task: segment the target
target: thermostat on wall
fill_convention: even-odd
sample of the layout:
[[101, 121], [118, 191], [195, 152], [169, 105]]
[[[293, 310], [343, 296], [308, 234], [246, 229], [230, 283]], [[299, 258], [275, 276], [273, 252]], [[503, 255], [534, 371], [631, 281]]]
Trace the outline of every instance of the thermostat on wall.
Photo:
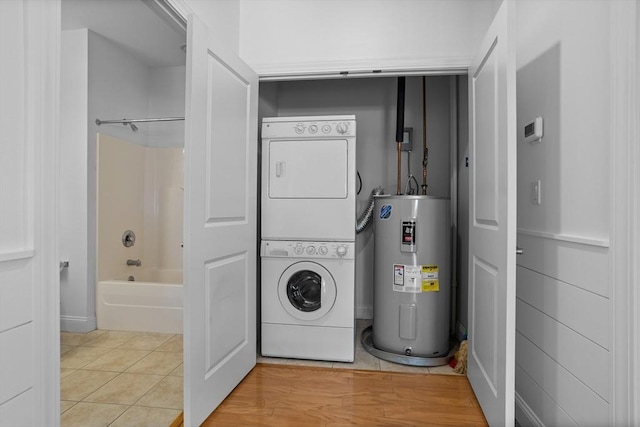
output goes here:
[[534, 121], [529, 122], [524, 125], [524, 141], [530, 143], [538, 141], [541, 141], [543, 134], [543, 121], [542, 117], [536, 117]]

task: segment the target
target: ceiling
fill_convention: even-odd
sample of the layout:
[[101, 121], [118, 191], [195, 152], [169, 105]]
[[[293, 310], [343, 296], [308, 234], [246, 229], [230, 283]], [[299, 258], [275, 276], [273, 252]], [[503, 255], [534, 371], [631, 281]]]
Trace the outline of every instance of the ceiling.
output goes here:
[[150, 67], [161, 67], [181, 65], [185, 65], [185, 52], [181, 49], [186, 42], [186, 32], [170, 18], [156, 7], [154, 0], [62, 0], [62, 30], [69, 30], [86, 28], [110, 40], [136, 57], [142, 63]]

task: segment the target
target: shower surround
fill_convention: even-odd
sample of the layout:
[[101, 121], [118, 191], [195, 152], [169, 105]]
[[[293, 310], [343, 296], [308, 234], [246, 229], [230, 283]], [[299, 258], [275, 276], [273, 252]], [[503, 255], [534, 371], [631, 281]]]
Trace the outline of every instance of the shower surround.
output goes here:
[[[183, 149], [178, 147], [152, 147], [142, 146], [104, 134], [98, 134], [97, 153], [97, 272], [96, 307], [97, 324], [99, 329], [176, 333], [182, 333], [182, 235], [183, 213]], [[123, 234], [128, 230], [134, 231], [136, 237], [134, 246], [126, 247], [123, 243]], [[133, 265], [127, 265], [127, 260], [140, 260], [141, 266]]]

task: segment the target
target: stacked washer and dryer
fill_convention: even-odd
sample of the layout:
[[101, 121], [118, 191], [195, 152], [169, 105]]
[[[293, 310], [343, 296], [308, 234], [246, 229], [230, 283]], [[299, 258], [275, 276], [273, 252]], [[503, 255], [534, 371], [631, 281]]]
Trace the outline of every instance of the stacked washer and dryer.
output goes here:
[[332, 116], [264, 118], [262, 124], [261, 264], [261, 329], [262, 356], [352, 362], [354, 357], [355, 311], [355, 241], [356, 121], [353, 115]]

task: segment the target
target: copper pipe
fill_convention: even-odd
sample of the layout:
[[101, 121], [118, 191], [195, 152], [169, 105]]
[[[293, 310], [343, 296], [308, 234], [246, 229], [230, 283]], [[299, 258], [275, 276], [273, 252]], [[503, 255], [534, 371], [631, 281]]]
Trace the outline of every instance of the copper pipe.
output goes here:
[[422, 97], [423, 122], [423, 158], [422, 179], [423, 183], [421, 187], [423, 196], [427, 194], [427, 167], [428, 159], [427, 136], [427, 132], [426, 128], [427, 124], [426, 115], [426, 76], [423, 76], [422, 79], [423, 90]]

